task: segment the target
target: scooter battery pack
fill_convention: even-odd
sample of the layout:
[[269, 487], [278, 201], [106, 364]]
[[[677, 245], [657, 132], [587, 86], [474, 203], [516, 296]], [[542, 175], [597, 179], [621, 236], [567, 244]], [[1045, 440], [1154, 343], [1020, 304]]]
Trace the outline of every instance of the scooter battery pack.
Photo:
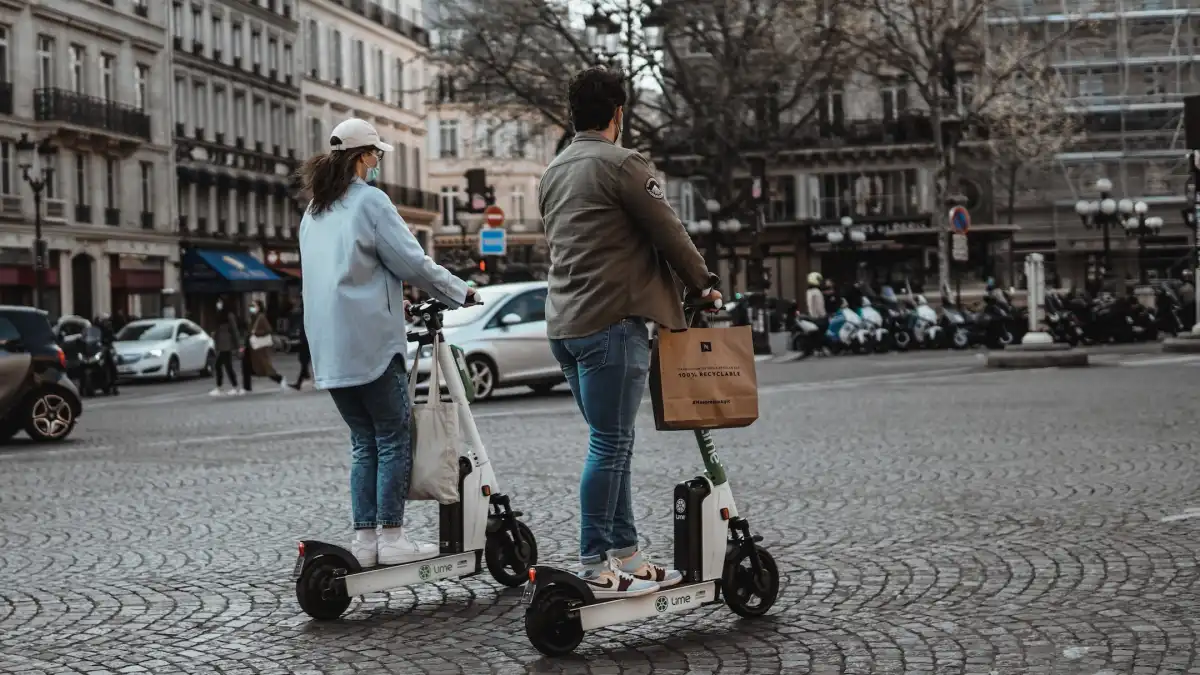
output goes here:
[[700, 477], [677, 484], [674, 493], [674, 510], [675, 567], [683, 576], [683, 582], [687, 583], [701, 581], [702, 572], [703, 531], [702, 508], [703, 500], [711, 493], [708, 483]]

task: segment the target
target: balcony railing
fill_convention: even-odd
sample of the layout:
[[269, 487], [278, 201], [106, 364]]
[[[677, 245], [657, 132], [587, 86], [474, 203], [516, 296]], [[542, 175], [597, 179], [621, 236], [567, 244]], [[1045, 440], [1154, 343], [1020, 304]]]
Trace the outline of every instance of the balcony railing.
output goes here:
[[0, 82], [0, 113], [5, 114], [12, 114], [14, 109], [13, 104], [13, 86], [11, 82]]
[[67, 204], [65, 200], [53, 198], [46, 198], [44, 203], [45, 207], [45, 221], [65, 222], [67, 214]]
[[105, 224], [109, 226], [120, 226], [120, 209], [107, 207], [105, 209]]
[[150, 140], [150, 117], [146, 113], [131, 106], [84, 95], [58, 88], [35, 89], [34, 95], [35, 119], [42, 121], [57, 121]]
[[436, 212], [440, 211], [440, 199], [439, 195], [414, 188], [405, 187], [384, 183], [377, 183], [378, 187], [386, 193], [394, 204]]

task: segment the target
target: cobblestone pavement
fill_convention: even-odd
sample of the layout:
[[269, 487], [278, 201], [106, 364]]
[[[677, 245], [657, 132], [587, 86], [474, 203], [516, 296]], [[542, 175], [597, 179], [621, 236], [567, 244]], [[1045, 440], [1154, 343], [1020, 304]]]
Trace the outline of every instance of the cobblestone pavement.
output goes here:
[[[772, 614], [760, 621], [737, 620], [723, 605], [594, 632], [571, 660], [544, 660], [524, 640], [519, 590], [503, 590], [487, 577], [423, 585], [356, 600], [344, 620], [319, 625], [297, 608], [290, 577], [298, 537], [340, 541], [348, 535], [346, 434], [325, 394], [268, 392], [240, 399], [208, 399], [197, 382], [173, 391], [152, 387], [91, 405], [72, 443], [50, 449], [18, 444], [0, 452], [0, 672], [11, 673], [900, 673], [1045, 673], [1049, 674], [1200, 673], [1200, 571], [1200, 501], [1195, 402], [1200, 359], [1119, 352], [1086, 370], [986, 371], [969, 355], [910, 355], [903, 360], [839, 359], [762, 367], [762, 418], [750, 428], [716, 434], [743, 512], [780, 564], [784, 588]], [[567, 396], [519, 397], [475, 406], [501, 480], [537, 536], [544, 562], [570, 562], [576, 548], [576, 489], [585, 431]], [[635, 467], [637, 517], [646, 549], [670, 559], [670, 492], [678, 480], [695, 474], [698, 461], [687, 434], [658, 434], [643, 414]], [[436, 509], [419, 503], [409, 508], [417, 534], [434, 535]]]

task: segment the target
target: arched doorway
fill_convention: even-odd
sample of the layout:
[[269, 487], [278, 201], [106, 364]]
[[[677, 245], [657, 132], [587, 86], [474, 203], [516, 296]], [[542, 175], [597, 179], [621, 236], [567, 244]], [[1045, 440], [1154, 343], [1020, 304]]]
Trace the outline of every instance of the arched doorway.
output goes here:
[[94, 317], [94, 285], [93, 276], [95, 260], [90, 254], [82, 253], [75, 256], [71, 261], [73, 298], [73, 313], [90, 320]]

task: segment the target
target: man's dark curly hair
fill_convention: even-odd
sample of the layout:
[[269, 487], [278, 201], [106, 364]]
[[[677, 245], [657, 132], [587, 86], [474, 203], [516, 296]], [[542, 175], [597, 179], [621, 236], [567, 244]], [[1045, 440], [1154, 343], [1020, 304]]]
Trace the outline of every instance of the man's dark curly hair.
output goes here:
[[586, 69], [576, 75], [569, 84], [569, 103], [571, 118], [576, 131], [605, 130], [614, 119], [616, 108], [626, 104], [625, 76], [620, 70], [612, 70], [599, 66]]

